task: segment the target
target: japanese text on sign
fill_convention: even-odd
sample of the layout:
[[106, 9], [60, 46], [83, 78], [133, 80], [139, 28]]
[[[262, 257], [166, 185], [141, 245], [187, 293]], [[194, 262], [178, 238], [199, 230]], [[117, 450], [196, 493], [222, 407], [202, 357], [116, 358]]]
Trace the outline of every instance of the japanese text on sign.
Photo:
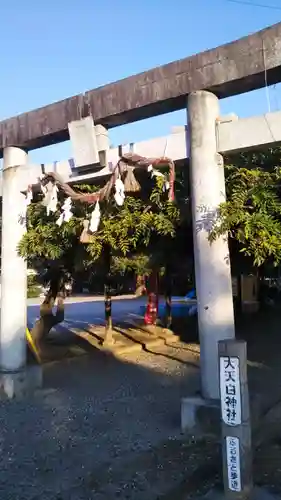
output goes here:
[[221, 405], [222, 418], [225, 424], [232, 426], [241, 425], [241, 402], [240, 381], [239, 358], [235, 357], [220, 357], [220, 383]]
[[240, 492], [241, 490], [241, 485], [240, 462], [240, 458], [239, 439], [236, 437], [232, 437], [226, 436], [226, 455], [227, 459], [228, 481], [228, 486], [231, 491]]

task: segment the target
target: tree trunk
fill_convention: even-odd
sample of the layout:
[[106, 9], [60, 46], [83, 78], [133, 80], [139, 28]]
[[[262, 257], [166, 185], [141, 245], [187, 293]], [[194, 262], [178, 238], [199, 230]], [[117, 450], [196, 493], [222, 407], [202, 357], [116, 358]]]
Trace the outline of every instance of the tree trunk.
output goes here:
[[[42, 351], [47, 338], [52, 328], [57, 324], [61, 323], [64, 319], [64, 297], [65, 297], [63, 284], [61, 276], [59, 276], [51, 279], [50, 284], [49, 290], [46, 295], [44, 300], [40, 307], [40, 317], [35, 323], [33, 329], [32, 327], [31, 335], [37, 348]], [[57, 306], [56, 311], [57, 312], [53, 313], [53, 308], [57, 298]]]
[[136, 278], [136, 286], [135, 295], [138, 297], [140, 297], [146, 293], [145, 276], [146, 275], [137, 275]]
[[165, 279], [165, 328], [170, 329], [172, 325], [172, 285], [171, 266], [169, 262], [168, 262], [166, 266]]
[[111, 250], [107, 245], [104, 249], [105, 269], [104, 297], [105, 311], [105, 334], [104, 345], [109, 345], [114, 343], [112, 327], [112, 310], [111, 287]]

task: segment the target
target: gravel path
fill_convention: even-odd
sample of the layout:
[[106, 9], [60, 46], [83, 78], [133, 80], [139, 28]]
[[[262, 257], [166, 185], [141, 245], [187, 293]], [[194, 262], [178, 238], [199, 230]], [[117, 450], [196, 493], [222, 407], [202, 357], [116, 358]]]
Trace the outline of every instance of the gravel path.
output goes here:
[[[220, 464], [212, 457], [219, 456], [220, 445], [214, 442], [189, 442], [180, 435], [180, 400], [182, 396], [196, 392], [198, 388], [198, 347], [180, 343], [173, 346], [154, 349], [153, 353], [143, 352], [118, 360], [97, 351], [90, 355], [50, 365], [45, 370], [44, 390], [22, 402], [0, 401], [0, 498], [7, 500], [93, 500], [129, 499], [136, 500], [182, 500], [187, 493], [213, 483], [217, 470], [221, 471]], [[264, 410], [280, 397], [280, 353], [279, 316], [275, 318], [271, 315], [257, 318], [257, 324], [250, 318], [237, 328], [240, 336], [248, 339], [250, 393], [258, 397]], [[269, 486], [274, 485], [280, 494], [281, 477], [280, 472], [280, 430], [256, 452], [254, 473], [257, 482]], [[195, 478], [199, 466], [201, 476]]]
[[166, 493], [194, 467], [189, 443], [184, 443], [180, 437], [180, 397], [198, 389], [198, 371], [195, 357], [187, 350], [166, 346], [155, 354], [142, 352], [138, 355], [131, 355], [120, 361], [96, 351], [90, 356], [51, 365], [46, 368], [44, 390], [22, 402], [0, 402], [0, 498], [7, 500], [65, 500], [116, 499], [153, 500]]

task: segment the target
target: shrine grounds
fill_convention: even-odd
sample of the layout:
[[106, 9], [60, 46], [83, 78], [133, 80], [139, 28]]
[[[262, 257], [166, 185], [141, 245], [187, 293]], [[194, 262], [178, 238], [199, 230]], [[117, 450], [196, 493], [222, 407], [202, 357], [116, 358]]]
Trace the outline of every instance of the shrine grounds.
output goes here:
[[[117, 359], [94, 350], [88, 355], [47, 365], [44, 369], [45, 377], [44, 389], [23, 401], [0, 401], [0, 498], [7, 500], [87, 500], [93, 499], [181, 500], [202, 494], [215, 484], [220, 484], [220, 441], [215, 436], [200, 440], [180, 435], [180, 397], [194, 394], [199, 390], [198, 347], [196, 335], [196, 321], [189, 320], [188, 324], [176, 325], [182, 341], [171, 347], [155, 347], [153, 351], [130, 354]], [[254, 428], [254, 483], [265, 486], [281, 496], [281, 438], [279, 401], [281, 401], [280, 324], [281, 310], [272, 310], [255, 315], [237, 318], [237, 334], [248, 341], [248, 370]]]

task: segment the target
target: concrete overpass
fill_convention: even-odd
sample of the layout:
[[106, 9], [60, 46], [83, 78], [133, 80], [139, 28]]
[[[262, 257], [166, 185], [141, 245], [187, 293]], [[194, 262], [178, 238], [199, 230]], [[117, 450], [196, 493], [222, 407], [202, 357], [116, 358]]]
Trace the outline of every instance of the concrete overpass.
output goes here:
[[[273, 145], [281, 144], [281, 111], [278, 111], [254, 117], [240, 119], [235, 115], [231, 115], [219, 118], [218, 117], [216, 129], [217, 147], [217, 151], [224, 154], [247, 150], [253, 148], [264, 148]], [[61, 175], [64, 181], [72, 183], [87, 182], [94, 182], [96, 178], [110, 175], [112, 171], [110, 166], [115, 166], [119, 158], [119, 147], [108, 150], [108, 160], [109, 166], [99, 170], [94, 170], [89, 173], [83, 174], [83, 170], [76, 167], [73, 159], [66, 160], [45, 164], [27, 164], [21, 167], [19, 174], [21, 190], [24, 191], [29, 184], [36, 184], [39, 177], [45, 172], [49, 172], [56, 171]], [[173, 127], [171, 135], [153, 138], [148, 140], [121, 146], [124, 153], [133, 149], [134, 152], [145, 157], [157, 157], [166, 156], [171, 158], [177, 163], [187, 159], [189, 155], [189, 136], [187, 127]], [[2, 171], [0, 177], [0, 197], [2, 194]]]

